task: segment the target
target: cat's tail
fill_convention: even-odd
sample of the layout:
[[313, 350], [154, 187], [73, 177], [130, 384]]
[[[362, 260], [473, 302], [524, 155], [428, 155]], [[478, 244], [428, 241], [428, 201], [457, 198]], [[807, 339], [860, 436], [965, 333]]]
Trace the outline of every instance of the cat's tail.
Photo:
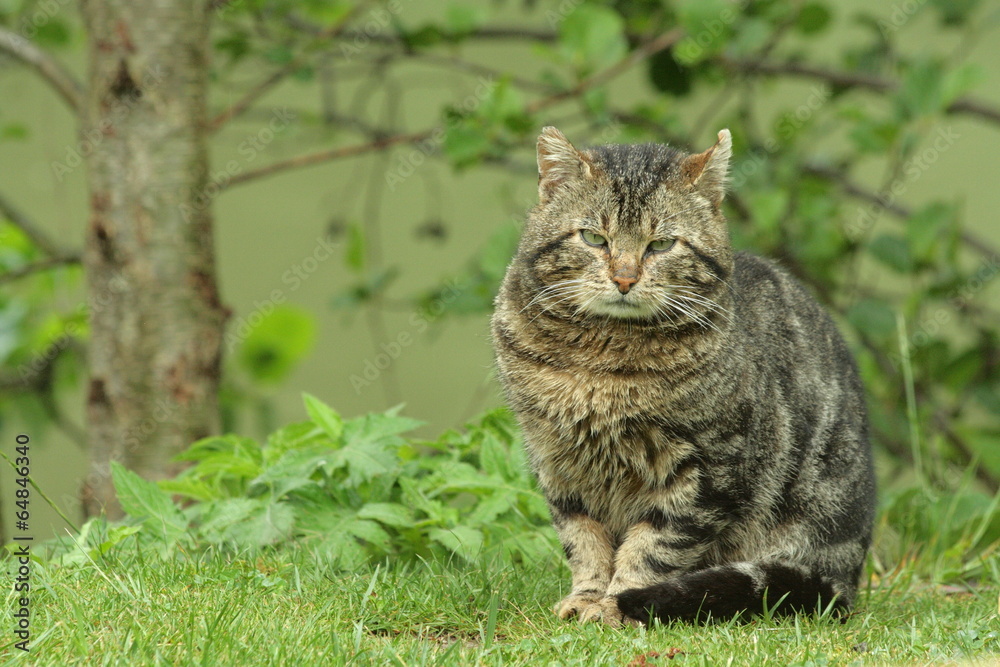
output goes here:
[[619, 608], [626, 616], [642, 622], [655, 618], [665, 622], [672, 620], [690, 621], [731, 618], [740, 614], [753, 615], [764, 613], [765, 609], [776, 615], [831, 610], [840, 614], [850, 609], [854, 591], [854, 585], [845, 585], [803, 566], [784, 562], [769, 562], [763, 563], [743, 562], [684, 573], [673, 577], [666, 581], [646, 588], [627, 590], [617, 596]]

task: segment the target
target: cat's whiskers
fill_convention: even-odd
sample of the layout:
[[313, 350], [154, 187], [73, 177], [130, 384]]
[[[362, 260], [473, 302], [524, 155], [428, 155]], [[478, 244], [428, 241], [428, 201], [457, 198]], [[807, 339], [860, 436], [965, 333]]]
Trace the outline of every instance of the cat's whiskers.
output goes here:
[[578, 278], [559, 282], [548, 285], [541, 289], [518, 313], [522, 313], [538, 301], [542, 300], [551, 296], [557, 296], [563, 290], [574, 285], [583, 285], [587, 280], [583, 278]]
[[717, 313], [731, 323], [733, 320], [731, 311], [712, 300], [702, 295], [696, 293], [686, 286], [671, 286], [671, 293], [678, 298], [696, 303], [706, 307], [711, 311]]
[[676, 294], [659, 293], [659, 299], [666, 304], [673, 310], [685, 315], [700, 325], [707, 328], [711, 328], [720, 333], [722, 332], [712, 321], [702, 314], [697, 312], [689, 305], [681, 301], [676, 300], [671, 296], [681, 296]]

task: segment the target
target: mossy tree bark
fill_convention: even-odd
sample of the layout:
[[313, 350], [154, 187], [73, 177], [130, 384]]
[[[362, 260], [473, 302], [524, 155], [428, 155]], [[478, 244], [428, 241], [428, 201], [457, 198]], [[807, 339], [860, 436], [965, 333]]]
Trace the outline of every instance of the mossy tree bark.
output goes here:
[[91, 149], [87, 157], [90, 212], [84, 257], [90, 305], [89, 390], [86, 398], [91, 467], [81, 491], [85, 514], [91, 515], [103, 509], [113, 518], [121, 515], [110, 477], [110, 461], [116, 460], [144, 477], [156, 480], [177, 471], [170, 459], [193, 440], [215, 433], [219, 426], [217, 398], [223, 328], [227, 313], [218, 296], [209, 201], [206, 102], [208, 76], [210, 8], [207, 0], [81, 0], [81, 9], [89, 36], [89, 85], [82, 117], [82, 142]]

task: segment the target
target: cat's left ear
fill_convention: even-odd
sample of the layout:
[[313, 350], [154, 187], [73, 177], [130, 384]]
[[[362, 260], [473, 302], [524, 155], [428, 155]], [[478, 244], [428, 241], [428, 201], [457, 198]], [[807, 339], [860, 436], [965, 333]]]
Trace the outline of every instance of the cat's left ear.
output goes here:
[[718, 132], [718, 142], [703, 153], [691, 155], [685, 158], [681, 165], [681, 172], [686, 182], [709, 199], [715, 207], [720, 205], [724, 197], [729, 163], [732, 151], [732, 142], [731, 135], [728, 129], [724, 129]]
[[593, 172], [590, 161], [572, 145], [556, 127], [548, 126], [542, 130], [537, 143], [537, 158], [539, 174], [539, 198], [542, 203], [546, 202], [557, 187], [564, 183], [579, 179], [589, 178]]

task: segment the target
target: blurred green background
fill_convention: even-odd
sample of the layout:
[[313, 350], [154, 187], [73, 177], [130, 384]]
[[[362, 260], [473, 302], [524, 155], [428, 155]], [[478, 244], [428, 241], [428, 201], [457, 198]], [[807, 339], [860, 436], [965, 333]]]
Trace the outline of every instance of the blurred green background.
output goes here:
[[[737, 151], [729, 210], [736, 245], [781, 258], [834, 308], [860, 360], [872, 398], [881, 471], [888, 485], [913, 478], [912, 458], [935, 464], [943, 488], [975, 460], [984, 492], [1000, 475], [997, 267], [1000, 154], [1000, 117], [947, 112], [948, 104], [964, 95], [1000, 110], [1000, 3], [991, 1], [811, 2], [562, 2], [375, 3], [362, 10], [354, 28], [387, 38], [306, 48], [297, 33], [257, 29], [289, 16], [316, 25], [351, 3], [237, 2], [217, 15], [210, 108], [220, 112], [298, 52], [309, 62], [212, 138], [213, 174], [234, 160], [244, 172], [320, 148], [362, 143], [371, 137], [358, 123], [399, 132], [443, 127], [445, 140], [426, 152], [406, 145], [232, 185], [213, 200], [222, 301], [234, 311], [228, 331], [224, 403], [227, 428], [255, 436], [303, 416], [301, 393], [309, 392], [348, 416], [405, 403], [405, 414], [424, 420], [427, 435], [461, 424], [501, 401], [492, 375], [487, 308], [524, 214], [535, 198], [534, 138], [542, 125], [557, 124], [575, 144], [678, 138], [690, 150], [707, 149], [719, 128], [732, 128]], [[85, 167], [59, 168], [79, 140], [74, 118], [32, 74], [0, 56], [0, 192], [70, 248], [81, 247], [87, 212]], [[78, 351], [59, 359], [54, 396], [67, 427], [59, 429], [38, 397], [3, 391], [0, 428], [3, 452], [11, 453], [16, 432], [32, 434], [35, 480], [71, 515], [78, 513], [77, 489], [87, 456], [67, 433], [83, 425], [84, 385]], [[0, 315], [0, 359], [12, 374], [48, 348], [82, 312], [83, 279], [77, 266], [5, 283]], [[653, 36], [679, 25], [690, 40], [633, 66], [591, 91], [533, 113], [531, 103], [611, 66]], [[83, 78], [83, 36], [73, 5], [56, 3], [37, 38]], [[899, 82], [901, 88], [887, 92], [788, 73], [738, 75], [725, 64], [753, 58]], [[842, 175], [871, 194], [896, 183], [904, 219], [883, 211], [861, 235], [851, 231], [869, 205], [842, 190]], [[0, 0], [0, 15], [9, 27], [46, 10], [44, 3]], [[9, 226], [2, 237], [2, 267], [10, 272], [31, 258]], [[39, 502], [32, 509], [38, 536], [60, 525], [54, 513]], [[899, 360], [901, 323], [913, 349], [912, 383]], [[486, 38], [476, 32], [498, 27], [516, 27], [528, 37]], [[985, 253], [961, 243], [961, 233], [975, 235]], [[2, 466], [0, 489], [10, 489], [12, 477]]]

